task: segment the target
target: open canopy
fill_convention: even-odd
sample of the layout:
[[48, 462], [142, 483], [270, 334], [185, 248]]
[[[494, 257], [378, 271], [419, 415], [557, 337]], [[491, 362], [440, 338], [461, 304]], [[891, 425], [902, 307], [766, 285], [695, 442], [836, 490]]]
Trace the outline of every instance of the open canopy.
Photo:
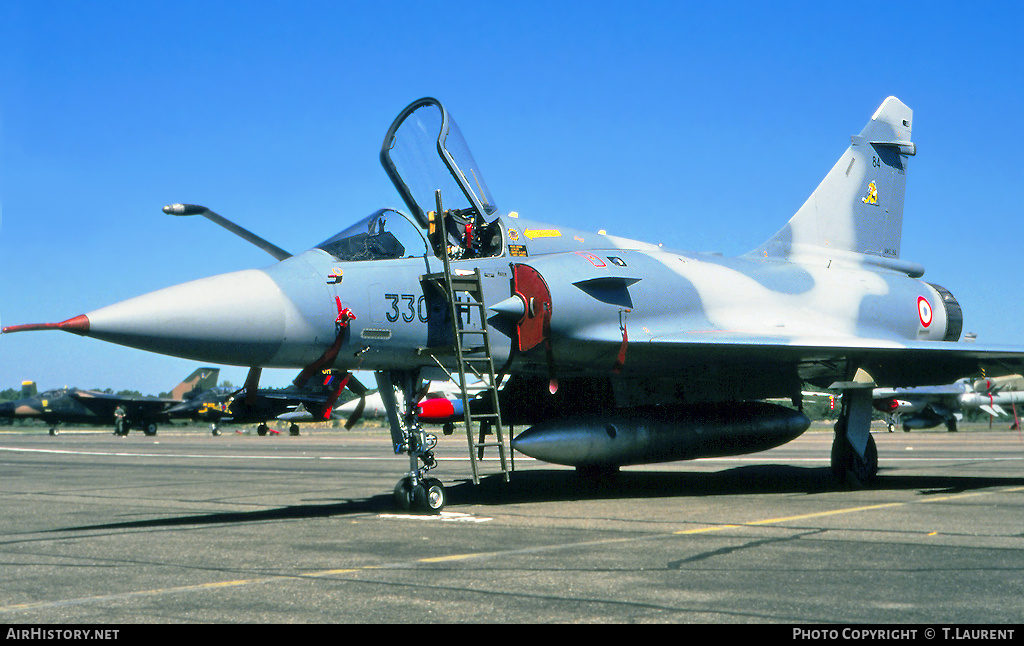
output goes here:
[[385, 138], [380, 155], [382, 164], [413, 215], [425, 229], [429, 226], [429, 214], [436, 210], [436, 191], [440, 190], [443, 207], [469, 220], [481, 219], [496, 212], [494, 201], [474, 160], [457, 126], [439, 101], [430, 97], [417, 100], [405, 108], [394, 121]]

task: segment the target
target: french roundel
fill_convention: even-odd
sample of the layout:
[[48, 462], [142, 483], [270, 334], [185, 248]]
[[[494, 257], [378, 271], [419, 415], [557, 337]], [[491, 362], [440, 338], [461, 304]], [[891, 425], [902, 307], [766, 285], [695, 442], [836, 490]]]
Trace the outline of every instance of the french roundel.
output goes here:
[[923, 296], [918, 298], [918, 307], [920, 322], [925, 327], [929, 327], [932, 321], [933, 315], [933, 311], [931, 306], [927, 299], [926, 300]]

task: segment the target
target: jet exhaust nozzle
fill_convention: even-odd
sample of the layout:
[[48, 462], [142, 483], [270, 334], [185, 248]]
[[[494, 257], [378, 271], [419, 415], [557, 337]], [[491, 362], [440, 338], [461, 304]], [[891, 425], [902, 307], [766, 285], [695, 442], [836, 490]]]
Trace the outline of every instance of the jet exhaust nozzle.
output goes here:
[[800, 411], [764, 402], [736, 402], [692, 405], [668, 408], [635, 409], [607, 416], [596, 415], [547, 421], [530, 427], [512, 441], [512, 447], [526, 455], [543, 461], [574, 466], [616, 466], [737, 455], [765, 450], [787, 443], [802, 434], [810, 425], [810, 419]]

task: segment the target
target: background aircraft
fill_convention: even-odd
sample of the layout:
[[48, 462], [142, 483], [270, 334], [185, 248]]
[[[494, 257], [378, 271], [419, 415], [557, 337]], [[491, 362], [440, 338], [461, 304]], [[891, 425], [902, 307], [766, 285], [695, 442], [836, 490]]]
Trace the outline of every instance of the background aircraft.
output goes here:
[[[449, 425], [464, 419], [460, 392], [452, 382], [430, 382], [425, 385], [416, 403], [418, 419], [423, 423]], [[350, 430], [357, 422], [364, 420], [386, 420], [388, 415], [384, 399], [380, 392], [375, 391], [362, 397], [357, 397], [337, 406], [331, 411], [330, 418], [337, 420], [346, 420], [345, 427]], [[305, 421], [319, 421], [312, 413], [304, 410], [280, 414], [277, 419], [296, 422]], [[469, 385], [466, 392], [471, 396], [477, 394], [483, 386], [477, 385]], [[448, 426], [444, 434], [452, 434]]]
[[[185, 418], [210, 422], [213, 435], [219, 435], [221, 423], [240, 424], [257, 423], [257, 434], [263, 436], [269, 432], [268, 420], [283, 418], [291, 414], [290, 434], [299, 435], [298, 421], [320, 421], [331, 418], [331, 408], [343, 389], [347, 387], [362, 394], [366, 389], [350, 375], [327, 371], [319, 378], [309, 379], [300, 387], [295, 385], [285, 389], [257, 389], [254, 378], [241, 388], [218, 388], [206, 391], [191, 399], [169, 408], [167, 414], [175, 418]], [[365, 396], [357, 396], [356, 402], [362, 401]], [[295, 414], [296, 409], [300, 409], [304, 412]]]
[[[394, 489], [398, 505], [437, 512], [445, 503], [444, 485], [430, 474], [436, 437], [422, 430], [415, 405], [424, 380], [455, 375], [462, 390], [471, 374], [483, 379], [492, 410], [478, 417], [464, 405], [474, 482], [479, 477], [474, 456], [492, 443], [474, 438], [473, 423], [492, 429], [504, 477], [509, 477], [503, 425], [529, 425], [510, 446], [536, 458], [601, 475], [625, 465], [756, 452], [793, 440], [810, 425], [800, 408], [802, 383], [844, 392], [831, 458], [834, 475], [868, 482], [877, 472], [877, 453], [870, 432], [872, 388], [945, 384], [964, 374], [1019, 372], [1024, 365], [1024, 348], [958, 343], [964, 319], [959, 304], [946, 288], [919, 280], [925, 267], [899, 257], [908, 158], [916, 154], [910, 109], [893, 96], [884, 101], [808, 199], [774, 236], [740, 257], [666, 250], [658, 245], [532, 221], [500, 211], [450, 115], [435, 98], [416, 100], [401, 112], [386, 135], [379, 158], [410, 212], [381, 209], [309, 250], [295, 256], [229, 222], [230, 228], [272, 255], [278, 263], [263, 269], [232, 272], [166, 288], [56, 323], [9, 326], [4, 332], [55, 329], [172, 356], [250, 367], [250, 377], [266, 367], [373, 371], [389, 417], [393, 449], [409, 457], [409, 470]], [[171, 215], [203, 215], [223, 225], [225, 221], [205, 207], [179, 203], [163, 209]], [[766, 402], [779, 396], [791, 399], [792, 408]]]
[[[16, 399], [28, 399], [38, 394], [36, 382], [29, 380], [22, 382], [20, 394]], [[13, 415], [9, 416], [0, 414], [0, 425], [12, 425], [15, 418]], [[3, 410], [3, 404], [8, 402], [0, 402], [0, 410]]]
[[386, 419], [387, 413], [383, 398], [379, 392], [373, 392], [362, 398], [354, 398], [334, 408], [332, 412], [334, 419], [346, 419], [345, 427], [350, 429], [360, 420], [379, 420]]
[[876, 389], [873, 395], [876, 409], [886, 414], [890, 432], [902, 423], [903, 431], [932, 428], [944, 423], [949, 431], [955, 431], [965, 409], [981, 409], [993, 417], [1009, 415], [1003, 406], [1010, 406], [1013, 412], [1013, 429], [1019, 428], [1016, 404], [1024, 402], [1024, 379], [1019, 375], [983, 379], [972, 381], [966, 378], [945, 386], [887, 389]]
[[124, 397], [92, 390], [65, 388], [51, 390], [12, 402], [0, 403], [0, 417], [15, 419], [22, 418], [40, 419], [51, 425], [49, 434], [56, 435], [58, 425], [62, 423], [75, 423], [105, 425], [114, 425], [116, 435], [127, 435], [131, 427], [140, 427], [146, 435], [156, 435], [158, 422], [169, 420], [168, 409], [215, 386], [219, 375], [219, 368], [204, 367], [196, 370], [183, 381], [172, 389], [170, 398], [136, 397]]

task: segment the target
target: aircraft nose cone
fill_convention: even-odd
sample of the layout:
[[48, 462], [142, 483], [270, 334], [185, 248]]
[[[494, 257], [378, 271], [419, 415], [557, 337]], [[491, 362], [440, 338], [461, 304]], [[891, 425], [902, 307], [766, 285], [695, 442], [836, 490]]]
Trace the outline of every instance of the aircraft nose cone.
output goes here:
[[259, 270], [244, 270], [197, 280], [156, 291], [87, 313], [87, 331], [75, 330], [80, 334], [139, 349], [207, 362], [233, 365], [272, 366], [287, 336], [302, 337], [307, 327], [295, 306], [269, 275]]
[[14, 402], [6, 402], [4, 403], [0, 403], [0, 418], [5, 419], [14, 417]]

